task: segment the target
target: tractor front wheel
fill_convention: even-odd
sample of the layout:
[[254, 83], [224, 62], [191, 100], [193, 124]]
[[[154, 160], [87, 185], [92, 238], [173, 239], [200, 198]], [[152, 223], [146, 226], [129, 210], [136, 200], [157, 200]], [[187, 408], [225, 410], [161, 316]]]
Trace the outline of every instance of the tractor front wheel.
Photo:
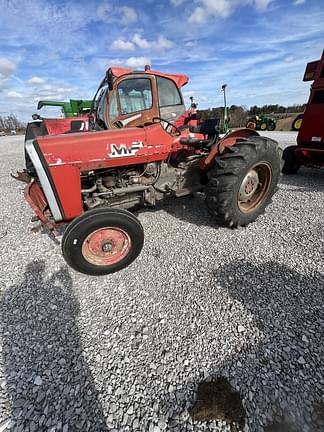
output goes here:
[[276, 188], [280, 174], [281, 151], [274, 140], [258, 136], [252, 136], [246, 141], [241, 141], [230, 147], [226, 148], [224, 152], [216, 158], [215, 165], [208, 173], [209, 182], [206, 187], [206, 205], [218, 224], [231, 227], [245, 226], [252, 222], [262, 213], [270, 202]]
[[106, 275], [120, 270], [128, 266], [131, 262], [135, 260], [140, 253], [144, 242], [144, 234], [142, 226], [139, 221], [133, 214], [128, 211], [120, 209], [104, 208], [89, 210], [71, 222], [64, 233], [62, 241], [62, 250], [64, 258], [71, 267], [80, 272], [91, 275]]
[[291, 174], [295, 174], [297, 172], [301, 165], [296, 155], [295, 149], [296, 151], [297, 147], [296, 144], [292, 146], [286, 147], [283, 152], [282, 158], [284, 162], [282, 169], [282, 173], [287, 175]]
[[247, 128], [251, 129], [256, 130], [257, 126], [256, 122], [255, 122], [251, 120], [249, 120], [246, 124], [246, 128]]

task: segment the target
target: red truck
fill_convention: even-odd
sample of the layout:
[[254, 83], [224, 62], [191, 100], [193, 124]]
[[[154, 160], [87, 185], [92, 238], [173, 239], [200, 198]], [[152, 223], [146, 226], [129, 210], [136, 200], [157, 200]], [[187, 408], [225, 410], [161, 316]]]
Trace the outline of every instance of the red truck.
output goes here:
[[307, 64], [303, 79], [303, 81], [313, 81], [308, 102], [304, 113], [302, 122], [297, 137], [297, 145], [287, 147], [283, 153], [283, 157], [284, 163], [282, 171], [285, 174], [295, 174], [302, 165], [313, 167], [324, 167], [324, 49], [320, 60], [314, 61]]

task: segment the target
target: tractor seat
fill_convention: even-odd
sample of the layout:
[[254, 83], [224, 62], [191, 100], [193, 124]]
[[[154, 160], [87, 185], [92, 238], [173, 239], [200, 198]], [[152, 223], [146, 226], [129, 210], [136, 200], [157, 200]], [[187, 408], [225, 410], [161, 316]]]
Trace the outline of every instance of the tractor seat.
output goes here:
[[180, 139], [180, 144], [194, 147], [203, 148], [207, 147], [213, 144], [217, 139], [219, 135], [219, 131], [218, 129], [219, 123], [219, 119], [213, 118], [209, 118], [211, 119], [207, 119], [199, 125], [195, 127], [189, 127], [190, 132], [195, 133], [204, 134], [206, 139], [201, 139], [189, 137], [183, 138]]
[[219, 126], [220, 120], [217, 118], [211, 118], [204, 120], [202, 123], [195, 127], [190, 127], [190, 132], [204, 134], [202, 135], [214, 136], [214, 135], [219, 133]]

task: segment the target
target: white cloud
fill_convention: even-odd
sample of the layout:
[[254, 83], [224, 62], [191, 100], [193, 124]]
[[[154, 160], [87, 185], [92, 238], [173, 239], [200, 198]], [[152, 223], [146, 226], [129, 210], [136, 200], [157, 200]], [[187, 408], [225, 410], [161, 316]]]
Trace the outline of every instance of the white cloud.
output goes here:
[[138, 18], [137, 15], [136, 11], [132, 8], [127, 6], [124, 6], [120, 8], [120, 9], [122, 13], [122, 17], [121, 20], [124, 25], [126, 25], [137, 21]]
[[16, 68], [16, 63], [6, 58], [0, 58], [0, 76], [1, 78], [5, 78], [9, 77], [15, 72]]
[[46, 83], [44, 82], [46, 81], [42, 78], [35, 76], [33, 77], [27, 81], [28, 84], [33, 85], [38, 85]]
[[126, 59], [120, 58], [110, 59], [108, 65], [106, 60], [105, 59], [102, 63], [104, 64], [104, 68], [115, 66], [127, 67], [132, 68], [144, 68], [145, 65], [151, 65], [151, 60], [147, 57], [137, 57], [133, 56]]
[[258, 10], [265, 11], [270, 3], [275, 0], [213, 0], [198, 0], [198, 6], [194, 9], [193, 13], [189, 17], [189, 22], [197, 24], [203, 23], [211, 17], [216, 17], [227, 18], [234, 12], [237, 7], [242, 6], [254, 6]]
[[188, 47], [193, 47], [197, 45], [197, 41], [190, 40], [186, 42], [185, 41], [185, 46]]
[[146, 65], [150, 65], [151, 63], [150, 59], [149, 59], [146, 57], [130, 57], [123, 63], [127, 66], [132, 68], [136, 68], [143, 67]]
[[254, 2], [253, 2], [256, 8], [257, 9], [261, 11], [265, 11], [266, 10], [268, 6], [273, 0], [254, 0]]
[[307, 1], [305, 0], [296, 0], [292, 3], [296, 6], [306, 3], [305, 2]]
[[173, 6], [177, 7], [182, 4], [183, 4], [185, 0], [170, 0]]
[[131, 40], [127, 41], [121, 38], [116, 39], [112, 44], [112, 48], [116, 50], [127, 51], [133, 51], [137, 47], [141, 49], [148, 49], [163, 50], [173, 48], [174, 44], [172, 41], [160, 35], [157, 40], [148, 40], [143, 37], [136, 32]]
[[140, 35], [137, 33], [132, 37], [132, 42], [140, 48], [143, 49], [148, 49], [152, 48], [154, 49], [161, 50], [168, 49], [174, 46], [174, 43], [170, 40], [166, 38], [163, 36], [159, 36], [157, 40], [152, 40], [150, 41], [144, 38]]
[[194, 11], [190, 16], [188, 20], [190, 23], [199, 24], [200, 24], [206, 21], [208, 17], [208, 11], [205, 10], [201, 7], [197, 7]]
[[75, 93], [75, 88], [69, 86], [62, 83], [57, 82], [53, 82], [51, 83], [45, 84], [33, 92], [36, 96], [40, 98], [67, 99], [71, 93]]
[[121, 23], [126, 26], [137, 21], [138, 17], [136, 12], [134, 8], [127, 6], [115, 7], [109, 3], [105, 2], [100, 4], [97, 8], [97, 17], [103, 21], [110, 22], [116, 22]]
[[124, 51], [132, 51], [136, 48], [135, 47], [134, 43], [130, 41], [126, 41], [120, 38], [112, 42], [112, 49]]
[[154, 43], [154, 46], [158, 49], [168, 49], [173, 47], [174, 45], [174, 43], [170, 40], [162, 36], [159, 36], [158, 40]]
[[24, 97], [23, 94], [20, 93], [12, 90], [10, 91], [8, 91], [7, 96], [12, 99], [20, 99]]
[[205, 22], [209, 17], [214, 16], [212, 17], [218, 16], [224, 18], [228, 17], [232, 13], [234, 9], [234, 0], [219, 0], [216, 2], [212, 0], [200, 0], [200, 6], [197, 7], [189, 18], [189, 22], [199, 24]]
[[133, 43], [135, 43], [138, 47], [143, 49], [147, 49], [151, 48], [152, 44], [152, 42], [150, 42], [144, 38], [142, 38], [139, 34], [135, 34], [132, 39]]

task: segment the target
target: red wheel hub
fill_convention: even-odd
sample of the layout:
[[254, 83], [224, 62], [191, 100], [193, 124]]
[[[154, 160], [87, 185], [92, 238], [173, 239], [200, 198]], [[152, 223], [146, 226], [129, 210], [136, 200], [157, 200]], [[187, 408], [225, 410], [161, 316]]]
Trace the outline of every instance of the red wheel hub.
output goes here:
[[82, 247], [82, 254], [85, 259], [92, 264], [97, 265], [104, 266], [116, 264], [120, 261], [130, 252], [131, 246], [131, 240], [128, 234], [120, 228], [112, 227], [105, 227], [97, 230], [88, 235], [84, 241]]

